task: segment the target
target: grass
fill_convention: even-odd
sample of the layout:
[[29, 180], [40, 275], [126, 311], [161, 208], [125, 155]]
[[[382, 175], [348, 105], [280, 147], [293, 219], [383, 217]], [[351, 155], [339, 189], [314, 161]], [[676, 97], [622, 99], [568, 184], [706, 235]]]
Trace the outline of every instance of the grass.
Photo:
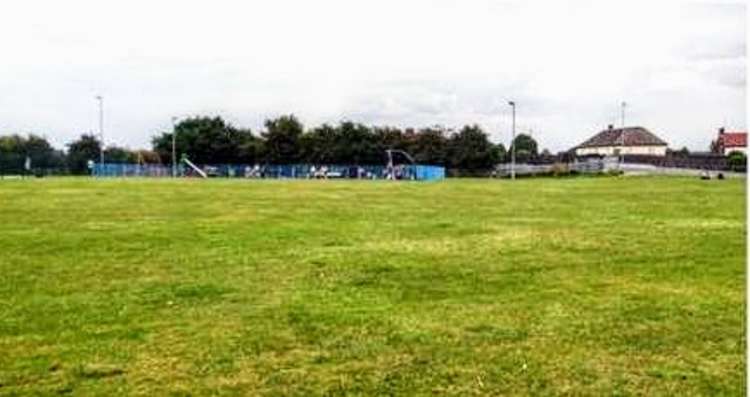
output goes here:
[[0, 181], [0, 395], [429, 395], [745, 395], [745, 286], [746, 218], [744, 181], [646, 178], [592, 178], [505, 181], [451, 180], [439, 183], [345, 182], [326, 181], [126, 180], [61, 179]]

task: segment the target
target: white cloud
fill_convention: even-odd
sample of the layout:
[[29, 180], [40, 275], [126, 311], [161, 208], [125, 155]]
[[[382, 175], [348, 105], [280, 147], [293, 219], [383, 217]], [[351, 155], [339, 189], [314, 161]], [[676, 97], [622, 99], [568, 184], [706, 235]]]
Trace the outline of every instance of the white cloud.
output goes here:
[[383, 1], [353, 2], [333, 0], [313, 2], [271, 1], [158, 2], [40, 1], [19, 2], [0, 16], [0, 48], [4, 49], [0, 84], [0, 133], [32, 131], [45, 134], [60, 146], [83, 131], [96, 130], [97, 110], [94, 95], [105, 95], [107, 142], [146, 147], [153, 132], [168, 127], [171, 115], [218, 114], [237, 124], [258, 128], [263, 118], [292, 111], [309, 124], [350, 119], [369, 123], [407, 126], [481, 124], [498, 140], [507, 142], [510, 128], [508, 98], [518, 101], [518, 125], [534, 131], [542, 146], [557, 150], [572, 146], [618, 118], [620, 100], [629, 101], [627, 124], [642, 124], [660, 134], [673, 145], [705, 150], [717, 127], [725, 121], [733, 128], [745, 128], [745, 5], [714, 4], [575, 2], [517, 3], [438, 1]]

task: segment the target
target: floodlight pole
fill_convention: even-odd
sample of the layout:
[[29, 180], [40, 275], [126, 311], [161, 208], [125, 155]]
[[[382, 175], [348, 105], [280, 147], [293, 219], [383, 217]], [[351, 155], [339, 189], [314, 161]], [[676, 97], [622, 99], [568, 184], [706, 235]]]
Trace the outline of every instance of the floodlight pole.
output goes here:
[[100, 146], [100, 164], [103, 168], [104, 162], [104, 140], [103, 121], [104, 117], [103, 112], [103, 97], [99, 95], [100, 96], [95, 96], [99, 103], [99, 125], [100, 141], [101, 139]]
[[512, 107], [512, 130], [511, 153], [511, 176], [512, 180], [515, 180], [515, 173], [516, 151], [515, 141], [516, 135], [516, 105], [514, 101], [510, 101], [509, 103]]
[[174, 116], [171, 118], [173, 131], [172, 132], [172, 177], [176, 179], [176, 133], [177, 133], [175, 124], [177, 119], [178, 118]]

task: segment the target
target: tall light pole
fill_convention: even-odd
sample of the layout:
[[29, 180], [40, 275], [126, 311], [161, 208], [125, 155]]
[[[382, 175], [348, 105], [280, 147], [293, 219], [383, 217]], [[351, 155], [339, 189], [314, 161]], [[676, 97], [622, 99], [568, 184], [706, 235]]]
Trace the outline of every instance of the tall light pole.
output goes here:
[[625, 101], [622, 101], [621, 104], [621, 164], [623, 164], [624, 166], [625, 136], [626, 132], [625, 131], [625, 111], [626, 105], [627, 105]]
[[173, 131], [172, 132], [172, 177], [175, 178], [176, 176], [176, 133], [177, 133], [175, 124], [177, 119], [178, 118], [174, 116], [171, 118]]
[[103, 97], [99, 95], [100, 96], [95, 96], [99, 103], [99, 122], [100, 146], [100, 164], [103, 168], [104, 160], [104, 136], [103, 125], [104, 121], [103, 106]]
[[516, 150], [515, 145], [515, 138], [516, 134], [515, 125], [515, 115], [516, 105], [514, 101], [509, 101], [508, 103], [512, 108], [512, 129], [511, 152], [511, 179], [515, 181], [515, 154]]

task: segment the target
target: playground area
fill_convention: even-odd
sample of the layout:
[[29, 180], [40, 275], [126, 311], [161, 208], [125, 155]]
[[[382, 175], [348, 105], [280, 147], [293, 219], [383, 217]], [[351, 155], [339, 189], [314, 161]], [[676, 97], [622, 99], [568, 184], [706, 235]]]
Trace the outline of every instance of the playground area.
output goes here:
[[154, 165], [124, 164], [94, 164], [92, 168], [92, 175], [96, 177], [169, 177], [173, 176], [182, 177], [200, 177], [204, 178], [213, 177], [259, 179], [358, 179], [373, 180], [377, 179], [431, 181], [445, 179], [445, 167], [426, 165], [397, 165], [392, 167], [371, 165], [315, 165], [305, 164], [283, 165], [239, 165], [227, 164], [198, 166], [191, 163], [183, 163], [174, 168], [168, 166]]
[[[184, 155], [176, 165], [172, 167], [157, 165], [97, 163], [90, 162], [89, 167], [94, 177], [199, 177], [203, 178], [214, 177], [258, 179], [360, 179], [373, 180], [377, 179], [396, 180], [410, 180], [421, 181], [440, 180], [445, 178], [445, 168], [440, 166], [416, 164], [409, 154], [400, 150], [386, 150], [388, 161], [386, 165], [363, 165], [299, 164], [282, 165], [272, 164], [211, 164], [197, 165]], [[410, 162], [406, 164], [398, 164], [394, 162], [395, 154], [404, 158]]]

